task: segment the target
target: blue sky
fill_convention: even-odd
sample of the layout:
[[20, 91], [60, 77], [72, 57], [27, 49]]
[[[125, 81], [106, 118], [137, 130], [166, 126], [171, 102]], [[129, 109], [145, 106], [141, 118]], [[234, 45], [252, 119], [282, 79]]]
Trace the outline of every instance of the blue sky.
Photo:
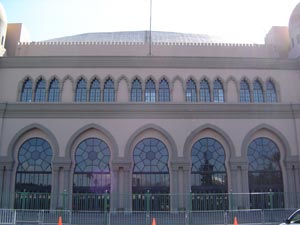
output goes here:
[[[263, 43], [265, 35], [273, 25], [282, 26], [287, 26], [290, 14], [295, 6], [300, 0], [152, 0], [152, 30], [207, 34], [221, 36], [230, 42], [259, 43]], [[37, 41], [83, 33], [94, 32], [144, 30], [149, 30], [149, 10], [150, 0], [0, 0], [6, 11], [9, 23], [22, 22], [30, 32], [32, 40]]]

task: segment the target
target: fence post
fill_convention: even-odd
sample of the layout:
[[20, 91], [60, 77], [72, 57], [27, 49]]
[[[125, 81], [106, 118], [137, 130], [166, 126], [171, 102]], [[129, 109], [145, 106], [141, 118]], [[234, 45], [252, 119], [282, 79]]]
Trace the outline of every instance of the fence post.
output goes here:
[[151, 198], [150, 194], [149, 190], [148, 190], [145, 196], [146, 198], [146, 211], [149, 212], [150, 212], [150, 196]]
[[273, 209], [273, 195], [274, 195], [272, 191], [272, 189], [270, 189], [269, 192], [270, 205], [270, 209]]
[[63, 210], [67, 209], [66, 208], [66, 194], [67, 196], [66, 190], [64, 190], [63, 195], [63, 203], [62, 207], [63, 205]]

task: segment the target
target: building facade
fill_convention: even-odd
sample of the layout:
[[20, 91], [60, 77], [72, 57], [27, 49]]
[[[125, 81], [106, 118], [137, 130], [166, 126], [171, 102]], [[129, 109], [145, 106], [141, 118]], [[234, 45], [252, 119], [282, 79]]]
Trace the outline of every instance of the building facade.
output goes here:
[[[267, 36], [265, 44], [236, 44], [216, 43], [196, 35], [178, 34], [163, 32], [151, 32], [153, 42], [149, 43], [149, 32], [98, 33], [93, 41], [86, 41], [84, 34], [67, 40], [60, 39], [42, 42], [22, 42], [22, 24], [3, 24], [6, 19], [4, 10], [1, 6], [0, 30], [2, 54], [0, 67], [0, 207], [5, 208], [18, 208], [17, 199], [25, 193], [43, 193], [49, 201], [48, 208], [59, 208], [76, 209], [74, 196], [78, 194], [109, 195], [109, 210], [136, 210], [135, 198], [146, 193], [168, 195], [168, 204], [159, 204], [159, 210], [174, 210], [189, 208], [188, 196], [192, 194], [210, 194], [281, 193], [276, 207], [298, 207], [300, 187], [299, 179], [300, 127], [300, 37], [300, 4], [292, 12], [289, 27], [273, 27]], [[251, 199], [238, 199], [234, 208], [246, 208], [255, 203]], [[230, 205], [228, 197], [215, 201]]]

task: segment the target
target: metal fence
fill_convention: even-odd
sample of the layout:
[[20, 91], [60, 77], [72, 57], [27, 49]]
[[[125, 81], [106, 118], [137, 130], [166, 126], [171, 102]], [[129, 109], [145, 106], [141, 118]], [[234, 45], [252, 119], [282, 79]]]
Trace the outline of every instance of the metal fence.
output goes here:
[[210, 211], [198, 211], [154, 212], [137, 212], [133, 211], [127, 212], [110, 212], [88, 211], [48, 210], [28, 210], [0, 209], [0, 224], [36, 225], [54, 225], [58, 224], [58, 219], [61, 215], [63, 225], [153, 225], [154, 218], [157, 225], [228, 225], [234, 223], [234, 217], [236, 217], [239, 225], [247, 224], [256, 225], [256, 224], [277, 225], [286, 219], [295, 209], [254, 210], [236, 210], [228, 211], [224, 210]]
[[[54, 196], [49, 193], [35, 193], [19, 192], [15, 193], [14, 208], [17, 209], [41, 209], [50, 210], [52, 196], [60, 200], [59, 205], [52, 205], [52, 208], [56, 208], [68, 210], [89, 211], [100, 211], [107, 212], [111, 210], [116, 210], [147, 211], [157, 211], [184, 210], [192, 211], [215, 210], [253, 209], [257, 209], [296, 208], [300, 207], [300, 193], [277, 193], [273, 192], [261, 193], [210, 193], [200, 194], [196, 193], [180, 194], [160, 194], [144, 193], [136, 194], [118, 195], [107, 193], [100, 194], [94, 193], [75, 193], [71, 194], [67, 193], [60, 194], [59, 196]], [[121, 205], [111, 205], [112, 198], [123, 204]]]

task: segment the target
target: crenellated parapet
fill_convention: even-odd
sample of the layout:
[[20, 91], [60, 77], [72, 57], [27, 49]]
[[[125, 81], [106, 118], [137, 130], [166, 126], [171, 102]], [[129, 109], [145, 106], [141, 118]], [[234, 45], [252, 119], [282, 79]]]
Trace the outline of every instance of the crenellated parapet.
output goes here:
[[158, 56], [177, 56], [200, 57], [243, 57], [247, 58], [251, 57], [258, 58], [278, 58], [279, 54], [272, 45], [256, 44], [219, 43], [168, 42], [153, 42], [150, 47], [149, 42], [106, 42], [108, 41], [100, 42], [57, 42], [46, 41], [44, 42], [19, 42], [16, 52], [16, 56], [145, 56], [149, 55]]

